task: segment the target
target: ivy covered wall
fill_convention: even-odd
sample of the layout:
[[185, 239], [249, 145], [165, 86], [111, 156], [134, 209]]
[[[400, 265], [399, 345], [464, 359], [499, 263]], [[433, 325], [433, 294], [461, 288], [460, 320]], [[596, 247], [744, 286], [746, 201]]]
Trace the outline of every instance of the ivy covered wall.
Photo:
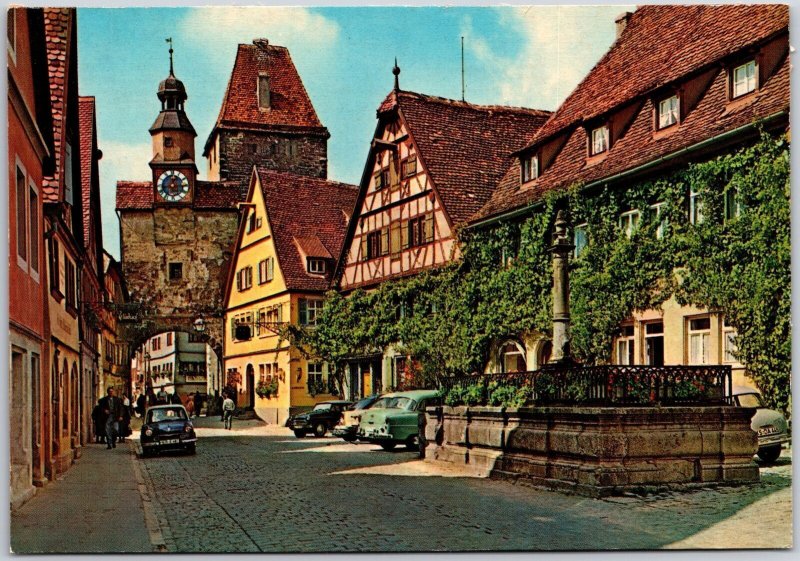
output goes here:
[[[573, 225], [587, 223], [588, 244], [571, 268], [572, 353], [578, 359], [587, 363], [610, 362], [613, 339], [621, 323], [634, 312], [657, 308], [672, 296], [679, 302], [721, 311], [738, 332], [738, 356], [771, 405], [790, 412], [791, 335], [790, 330], [790, 218], [789, 147], [785, 138], [763, 135], [759, 142], [705, 162], [688, 165], [652, 180], [587, 190], [576, 185], [567, 193], [549, 196], [526, 218], [485, 229], [461, 231], [463, 258], [459, 262], [406, 279], [387, 282], [369, 292], [357, 290], [346, 297], [331, 291], [317, 327], [306, 331], [293, 326], [289, 335], [298, 345], [341, 369], [347, 358], [381, 350], [391, 344], [415, 357], [423, 380], [483, 370], [493, 341], [525, 332], [551, 333], [551, 287], [550, 232], [557, 207], [568, 206]], [[634, 209], [641, 211], [641, 220], [629, 238], [619, 227], [619, 214]], [[695, 225], [688, 220], [689, 193], [697, 193], [703, 220]], [[725, 194], [740, 207], [739, 215], [725, 220]], [[663, 203], [658, 213], [651, 205]]]

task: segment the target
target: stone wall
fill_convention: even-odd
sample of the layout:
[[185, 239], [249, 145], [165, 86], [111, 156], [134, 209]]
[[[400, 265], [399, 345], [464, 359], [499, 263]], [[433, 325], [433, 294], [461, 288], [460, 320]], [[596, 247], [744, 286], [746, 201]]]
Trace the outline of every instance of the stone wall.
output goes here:
[[242, 182], [245, 195], [254, 164], [277, 170], [318, 178], [327, 178], [327, 133], [292, 134], [275, 132], [221, 130], [219, 140], [220, 176], [222, 180]]
[[713, 407], [594, 408], [544, 407], [509, 409], [494, 407], [452, 407], [428, 408], [426, 434], [427, 443], [426, 461], [443, 461], [463, 466], [467, 470], [494, 477], [524, 478], [531, 483], [592, 496], [602, 496], [629, 491], [651, 490], [664, 487], [753, 482], [759, 479], [758, 467], [753, 460], [757, 447], [757, 437], [749, 425], [754, 409], [721, 406]]

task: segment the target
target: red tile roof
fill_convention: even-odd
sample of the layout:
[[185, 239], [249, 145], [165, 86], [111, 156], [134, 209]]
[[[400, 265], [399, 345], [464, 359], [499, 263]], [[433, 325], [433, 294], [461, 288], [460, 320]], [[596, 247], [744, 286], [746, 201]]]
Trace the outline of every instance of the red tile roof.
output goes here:
[[54, 150], [55, 170], [53, 176], [44, 178], [43, 185], [43, 202], [58, 202], [62, 197], [60, 186], [60, 178], [62, 169], [64, 122], [66, 107], [69, 51], [71, 20], [75, 8], [44, 8], [46, 49], [47, 55], [53, 123]]
[[[268, 45], [264, 39], [260, 39], [251, 44], [240, 44], [218, 118], [209, 139], [213, 137], [216, 129], [220, 127], [278, 129], [282, 130], [299, 128], [308, 129], [318, 129], [322, 132], [327, 132], [320, 121], [294, 64], [287, 48], [274, 45]], [[266, 110], [259, 109], [257, 90], [258, 78], [261, 73], [268, 73], [270, 88], [270, 108]]]
[[357, 187], [353, 185], [270, 170], [258, 166], [257, 171], [275, 244], [279, 265], [288, 289], [293, 290], [326, 291], [329, 287], [334, 267], [331, 263], [325, 275], [309, 275], [306, 270], [306, 264], [301, 256], [296, 240], [308, 240], [314, 237], [322, 247], [314, 248], [315, 242], [303, 247], [315, 253], [323, 249], [330, 255], [338, 256], [341, 252], [347, 226], [346, 216], [353, 212], [357, 195]]
[[511, 153], [531, 138], [552, 113], [546, 111], [513, 107], [479, 105], [405, 91], [391, 93], [378, 109], [379, 115], [398, 108], [419, 151], [419, 155], [435, 185], [450, 219], [455, 223], [463, 222], [479, 209], [490, 197], [499, 180], [512, 162]]
[[[567, 136], [566, 143], [550, 165], [537, 180], [521, 188], [519, 161], [509, 168], [489, 202], [472, 219], [476, 221], [499, 215], [539, 201], [546, 192], [605, 179], [648, 163], [657, 164], [659, 159], [719, 135], [789, 109], [789, 83], [790, 65], [788, 56], [784, 56], [774, 73], [766, 79], [757, 92], [732, 103], [728, 102], [727, 71], [719, 64], [710, 68], [710, 84], [697, 103], [671, 132], [653, 133], [653, 101], [648, 97], [641, 98], [630, 124], [622, 136], [613, 143], [604, 160], [587, 166], [587, 133], [583, 127], [566, 127], [561, 133]], [[694, 14], [710, 28], [701, 30], [695, 27], [694, 20], [688, 23], [687, 33], [695, 44], [700, 40], [695, 35], [713, 36], [720, 45], [730, 45], [726, 35], [732, 15], [729, 8], [743, 10], [737, 21], [749, 21], [748, 29], [759, 29], [761, 38], [771, 38], [774, 34], [774, 6], [668, 6], [681, 15]], [[633, 60], [645, 55], [627, 49], [628, 40], [641, 47], [641, 38], [631, 33], [637, 30], [648, 35], [655, 25], [665, 21], [664, 6], [646, 6], [636, 12], [638, 19], [632, 21], [612, 49], [624, 49]], [[599, 65], [608, 89], [614, 89], [619, 82], [628, 83], [627, 75], [608, 74], [602, 62], [606, 60], [617, 60], [617, 55], [606, 55]], [[687, 76], [695, 76], [698, 68], [708, 67], [705, 57], [697, 57], [697, 67], [685, 67]], [[731, 49], [713, 51], [722, 59], [737, 52]], [[716, 14], [722, 29], [718, 33], [709, 14]], [[580, 88], [569, 99], [580, 99], [585, 97]], [[747, 19], [748, 14], [766, 19], [764, 26], [757, 20]], [[738, 45], [744, 44], [736, 32], [731, 44]], [[595, 84], [597, 79], [590, 75], [582, 83]], [[788, 52], [788, 34], [782, 47]], [[659, 43], [668, 52], [672, 46]], [[747, 35], [750, 43], [758, 35]], [[573, 108], [571, 112], [580, 114], [580, 108]], [[656, 22], [649, 21], [652, 14]]]
[[603, 114], [627, 101], [682, 78], [692, 72], [787, 29], [789, 13], [787, 5], [769, 4], [733, 5], [649, 5], [639, 7], [631, 16], [621, 36], [606, 54], [569, 96], [540, 131], [536, 139], [543, 139], [571, 125]]
[[[93, 152], [95, 148], [95, 98], [81, 96], [79, 100], [79, 129], [81, 173], [82, 207], [84, 242], [87, 247], [90, 239], [92, 221], [92, 199], [91, 195], [92, 187], [92, 174]], [[99, 215], [99, 209], [95, 209]]]
[[309, 257], [325, 258], [329, 259], [333, 257], [319, 238], [315, 235], [310, 235], [312, 236], [295, 237], [294, 241], [302, 253]]
[[[229, 182], [196, 181], [194, 199], [192, 207], [196, 209], [207, 210], [235, 210], [237, 203], [241, 201], [238, 184]], [[153, 206], [153, 184], [149, 181], [118, 181], [116, 192], [116, 210], [151, 210]]]

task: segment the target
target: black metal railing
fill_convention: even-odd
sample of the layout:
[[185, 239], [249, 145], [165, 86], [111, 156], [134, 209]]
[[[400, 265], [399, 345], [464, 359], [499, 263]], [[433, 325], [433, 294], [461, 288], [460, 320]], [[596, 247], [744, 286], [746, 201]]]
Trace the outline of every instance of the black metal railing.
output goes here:
[[731, 367], [727, 365], [682, 366], [608, 365], [585, 366], [577, 365], [548, 365], [539, 370], [498, 374], [477, 374], [442, 378], [440, 382], [445, 405], [583, 405], [612, 406], [685, 405], [721, 405], [729, 402], [732, 389]]

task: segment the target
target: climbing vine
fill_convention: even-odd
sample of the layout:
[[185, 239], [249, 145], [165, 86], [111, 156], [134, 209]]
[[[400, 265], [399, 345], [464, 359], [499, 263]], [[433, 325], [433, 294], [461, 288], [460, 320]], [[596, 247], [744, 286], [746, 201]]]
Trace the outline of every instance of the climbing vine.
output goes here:
[[[348, 357], [378, 352], [390, 345], [415, 357], [421, 381], [431, 383], [438, 377], [484, 370], [493, 341], [525, 332], [551, 333], [551, 285], [550, 234], [557, 207], [568, 207], [573, 225], [586, 223], [589, 244], [571, 266], [572, 350], [574, 357], [587, 363], [607, 363], [621, 322], [635, 312], [660, 307], [667, 299], [725, 312], [727, 322], [737, 329], [738, 356], [771, 405], [790, 411], [790, 300], [789, 164], [787, 140], [763, 135], [759, 142], [730, 154], [687, 166], [651, 181], [587, 190], [578, 185], [560, 195], [550, 195], [527, 217], [490, 228], [460, 231], [462, 258], [444, 267], [404, 279], [385, 282], [369, 292], [357, 289], [346, 297], [331, 291], [314, 330], [292, 327], [288, 336], [299, 346], [329, 362], [340, 375]], [[619, 227], [619, 214], [634, 209], [640, 210], [640, 221], [628, 237]], [[687, 218], [689, 193], [697, 193], [704, 221], [692, 225]], [[723, 219], [726, 193], [740, 204], [738, 217]]]

